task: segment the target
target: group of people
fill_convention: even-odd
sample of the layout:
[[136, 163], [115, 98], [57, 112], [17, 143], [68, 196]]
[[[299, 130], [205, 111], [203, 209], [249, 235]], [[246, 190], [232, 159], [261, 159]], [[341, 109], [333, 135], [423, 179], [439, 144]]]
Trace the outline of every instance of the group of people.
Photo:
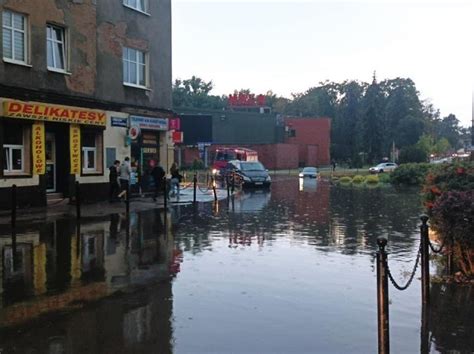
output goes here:
[[[124, 198], [127, 194], [131, 180], [132, 171], [130, 163], [130, 158], [126, 157], [122, 163], [118, 160], [115, 160], [113, 165], [109, 167], [110, 174], [109, 172], [110, 193], [109, 200], [112, 202]], [[167, 199], [171, 196], [177, 196], [179, 199], [180, 189], [180, 183], [183, 178], [179, 171], [177, 163], [173, 163], [170, 169], [171, 177], [169, 181], [165, 179], [166, 173], [162, 166], [157, 162], [150, 173], [150, 174], [153, 179], [155, 187], [155, 191], [153, 196], [153, 200], [156, 201], [159, 193], [164, 191], [164, 182], [169, 183], [166, 189]]]

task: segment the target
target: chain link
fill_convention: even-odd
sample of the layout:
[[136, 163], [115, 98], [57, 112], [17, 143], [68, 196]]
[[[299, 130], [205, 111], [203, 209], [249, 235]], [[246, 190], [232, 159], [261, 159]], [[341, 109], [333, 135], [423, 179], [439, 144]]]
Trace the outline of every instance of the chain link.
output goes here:
[[429, 246], [432, 251], [432, 252], [436, 254], [441, 253], [444, 248], [446, 244], [446, 239], [443, 243], [440, 247], [440, 248], [436, 250], [433, 246], [433, 245], [429, 239], [428, 242]]
[[409, 279], [405, 285], [403, 286], [400, 285], [396, 282], [391, 273], [388, 264], [388, 262], [386, 263], [388, 276], [391, 282], [395, 288], [401, 291], [406, 290], [411, 284], [414, 278], [419, 262], [419, 261], [421, 254], [421, 241], [420, 244], [414, 267]]

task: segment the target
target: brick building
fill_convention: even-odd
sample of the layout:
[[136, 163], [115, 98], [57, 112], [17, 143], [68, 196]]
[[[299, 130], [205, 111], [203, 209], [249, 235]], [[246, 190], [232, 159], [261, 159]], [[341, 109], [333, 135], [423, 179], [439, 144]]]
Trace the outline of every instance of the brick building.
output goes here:
[[[25, 205], [46, 205], [48, 197], [67, 198], [72, 194], [75, 181], [81, 182], [84, 199], [102, 199], [107, 197], [108, 169], [113, 160], [131, 156], [134, 167], [142, 180], [146, 180], [148, 169], [158, 160], [170, 164], [173, 158], [168, 129], [168, 119], [173, 116], [171, 109], [171, 0], [111, 1], [81, 0], [32, 0], [14, 1], [0, 0], [0, 8], [2, 23], [2, 38], [0, 72], [0, 207], [9, 206], [10, 188], [15, 183], [19, 188], [19, 203]], [[131, 125], [137, 127], [141, 134], [131, 141], [127, 137]]]

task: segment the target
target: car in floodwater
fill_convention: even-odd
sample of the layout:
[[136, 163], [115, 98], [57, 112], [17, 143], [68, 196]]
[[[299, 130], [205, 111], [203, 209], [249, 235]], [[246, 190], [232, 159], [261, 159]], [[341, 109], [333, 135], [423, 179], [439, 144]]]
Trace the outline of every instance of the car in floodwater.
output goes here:
[[304, 167], [302, 171], [299, 174], [299, 178], [317, 178], [318, 172], [316, 167]]
[[386, 172], [390, 172], [396, 169], [399, 166], [395, 163], [391, 162], [384, 162], [386, 163], [381, 163], [376, 166], [372, 167], [369, 168], [369, 172], [372, 174], [374, 174]]
[[267, 169], [263, 166], [261, 162], [257, 161], [245, 161], [233, 160], [230, 161], [227, 169], [227, 173], [234, 173], [238, 182], [242, 185], [242, 188], [252, 188], [250, 187], [259, 188], [269, 188], [271, 185], [271, 178], [269, 174]]

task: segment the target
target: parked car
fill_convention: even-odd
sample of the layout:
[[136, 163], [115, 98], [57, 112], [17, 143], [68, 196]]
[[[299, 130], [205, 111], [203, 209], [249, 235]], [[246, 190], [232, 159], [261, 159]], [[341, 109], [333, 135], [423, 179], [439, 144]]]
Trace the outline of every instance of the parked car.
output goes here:
[[267, 169], [258, 161], [244, 161], [234, 160], [229, 162], [230, 167], [226, 169], [228, 174], [234, 172], [238, 180], [241, 184], [243, 188], [252, 187], [264, 187], [268, 188], [271, 184], [271, 178], [269, 174]]
[[302, 178], [308, 177], [309, 178], [316, 178], [318, 173], [317, 168], [315, 167], [304, 167], [302, 171], [299, 173], [299, 177]]
[[386, 163], [381, 163], [376, 166], [372, 167], [369, 168], [369, 172], [372, 174], [380, 173], [385, 172], [390, 172], [397, 168], [399, 166], [398, 165], [392, 162], [384, 162]]

